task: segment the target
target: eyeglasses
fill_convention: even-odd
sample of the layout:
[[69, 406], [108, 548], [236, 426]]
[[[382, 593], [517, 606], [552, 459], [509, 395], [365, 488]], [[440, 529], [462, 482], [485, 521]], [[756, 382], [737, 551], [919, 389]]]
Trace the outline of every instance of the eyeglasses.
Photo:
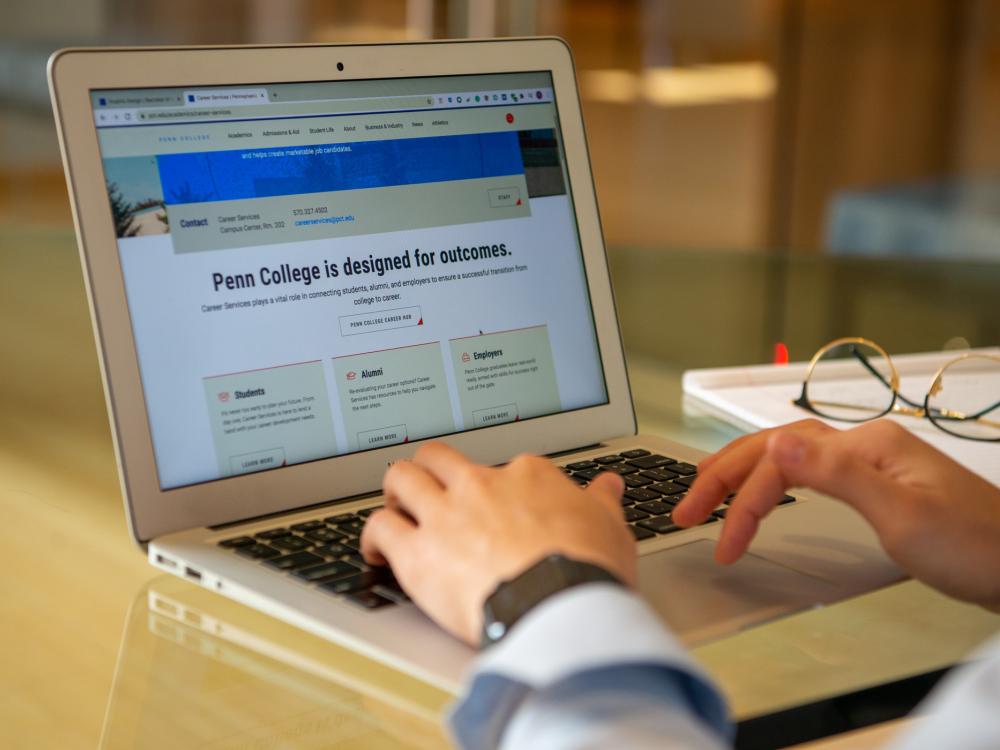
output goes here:
[[954, 436], [979, 441], [1000, 441], [1000, 356], [975, 353], [963, 354], [947, 362], [937, 370], [922, 404], [909, 399], [900, 392], [898, 371], [882, 346], [863, 338], [850, 337], [833, 340], [812, 356], [800, 396], [792, 403], [821, 417], [847, 422], [864, 422], [892, 413], [928, 419], [938, 428]]

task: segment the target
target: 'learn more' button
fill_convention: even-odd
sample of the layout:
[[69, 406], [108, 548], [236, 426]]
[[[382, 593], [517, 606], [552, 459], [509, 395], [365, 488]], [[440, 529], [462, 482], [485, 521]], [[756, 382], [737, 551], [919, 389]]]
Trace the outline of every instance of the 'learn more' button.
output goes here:
[[285, 465], [285, 454], [283, 448], [275, 448], [269, 450], [239, 455], [230, 457], [231, 470], [234, 475], [276, 468]]
[[395, 425], [362, 432], [358, 433], [359, 448], [363, 449], [403, 443], [408, 442], [408, 438], [405, 424], [401, 425]]
[[507, 404], [504, 405], [473, 411], [472, 415], [474, 427], [481, 427], [509, 422], [517, 421], [519, 419], [516, 404]]

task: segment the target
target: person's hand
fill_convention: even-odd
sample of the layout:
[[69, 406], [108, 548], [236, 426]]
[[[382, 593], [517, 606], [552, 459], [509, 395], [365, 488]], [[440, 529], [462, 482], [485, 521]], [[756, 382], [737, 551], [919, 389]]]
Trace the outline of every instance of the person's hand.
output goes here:
[[567, 478], [562, 471], [543, 458], [520, 456], [501, 469], [478, 466], [453, 449], [437, 442], [420, 447], [411, 461], [395, 462], [384, 477], [385, 508], [371, 515], [361, 535], [362, 552], [369, 564], [389, 564], [403, 589], [437, 623], [470, 644], [478, 644], [482, 623], [482, 604], [502, 581], [511, 579], [548, 555], [555, 553], [601, 566], [633, 587], [637, 576], [635, 539], [624, 523], [620, 502], [624, 482], [614, 474], [601, 474], [584, 490]]
[[742, 437], [699, 464], [698, 477], [683, 501], [673, 510], [673, 520], [682, 527], [699, 523], [729, 494], [735, 492], [716, 549], [716, 559], [724, 564], [736, 561], [747, 549], [761, 521], [791, 487], [807, 487], [842, 500], [858, 511], [873, 527], [889, 555], [912, 576], [954, 597], [1000, 609], [1000, 489], [968, 470], [890, 420], [873, 421], [843, 432], [816, 420], [807, 420]]

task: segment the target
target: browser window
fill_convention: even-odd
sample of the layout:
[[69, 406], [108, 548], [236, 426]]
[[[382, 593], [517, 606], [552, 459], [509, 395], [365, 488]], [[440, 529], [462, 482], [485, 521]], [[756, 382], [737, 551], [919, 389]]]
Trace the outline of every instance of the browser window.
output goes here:
[[160, 484], [165, 489], [608, 403], [550, 79], [548, 72], [476, 76], [91, 92]]

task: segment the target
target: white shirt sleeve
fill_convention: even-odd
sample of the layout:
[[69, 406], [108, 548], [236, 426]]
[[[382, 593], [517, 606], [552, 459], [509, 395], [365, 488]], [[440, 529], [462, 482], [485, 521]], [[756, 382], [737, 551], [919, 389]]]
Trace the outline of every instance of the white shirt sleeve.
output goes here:
[[465, 694], [451, 714], [452, 730], [458, 745], [469, 750], [500, 747], [522, 750], [612, 747], [713, 750], [727, 747], [731, 732], [722, 698], [655, 614], [636, 594], [614, 584], [594, 583], [568, 589], [542, 602], [522, 619], [501, 642], [487, 650], [475, 666]]
[[890, 745], [891, 750], [995, 750], [1000, 747], [1000, 637], [972, 656], [972, 660], [946, 677], [914, 714], [923, 718], [906, 731], [903, 736]]

